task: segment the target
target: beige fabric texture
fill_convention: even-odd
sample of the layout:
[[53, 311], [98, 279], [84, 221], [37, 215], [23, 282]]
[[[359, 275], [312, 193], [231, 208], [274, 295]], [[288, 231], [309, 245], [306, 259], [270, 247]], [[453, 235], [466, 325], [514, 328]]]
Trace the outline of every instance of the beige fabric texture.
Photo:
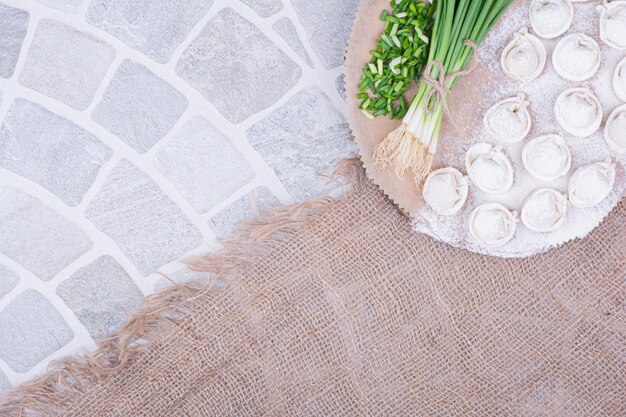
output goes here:
[[49, 375], [11, 392], [0, 406], [0, 415], [127, 416], [300, 415], [333, 416], [393, 415], [456, 416], [626, 416], [626, 236], [624, 232], [626, 205], [623, 201], [591, 235], [533, 258], [508, 260], [467, 253], [413, 232], [406, 218], [365, 178], [359, 165], [345, 162], [342, 170], [351, 173], [352, 191], [339, 200], [326, 199], [276, 210], [272, 215], [243, 227], [223, 253], [196, 260], [191, 267], [207, 272], [207, 283], [180, 285], [147, 299], [141, 312], [118, 335], [104, 342], [94, 355], [56, 364]]

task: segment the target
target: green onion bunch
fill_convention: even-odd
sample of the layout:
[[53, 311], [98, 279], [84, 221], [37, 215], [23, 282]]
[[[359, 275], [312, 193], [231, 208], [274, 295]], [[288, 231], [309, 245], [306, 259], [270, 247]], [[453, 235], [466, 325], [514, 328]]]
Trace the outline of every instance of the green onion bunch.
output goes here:
[[435, 16], [427, 65], [421, 79], [418, 90], [399, 128], [390, 133], [376, 149], [374, 160], [385, 165], [392, 165], [399, 176], [403, 176], [407, 170], [413, 173], [418, 184], [430, 170], [436, 149], [449, 91], [455, 86], [459, 78], [466, 70], [476, 50], [513, 0], [435, 0]]
[[371, 51], [372, 59], [364, 68], [361, 82], [359, 86], [360, 92], [357, 97], [361, 100], [360, 109], [369, 119], [377, 116], [386, 115], [392, 119], [404, 117], [408, 110], [408, 106], [403, 96], [407, 90], [412, 80], [418, 81], [420, 74], [427, 62], [429, 38], [433, 23], [431, 8], [428, 3], [418, 0], [391, 0], [391, 13], [386, 10], [381, 11], [380, 20], [385, 23], [384, 31], [377, 43], [377, 49]]

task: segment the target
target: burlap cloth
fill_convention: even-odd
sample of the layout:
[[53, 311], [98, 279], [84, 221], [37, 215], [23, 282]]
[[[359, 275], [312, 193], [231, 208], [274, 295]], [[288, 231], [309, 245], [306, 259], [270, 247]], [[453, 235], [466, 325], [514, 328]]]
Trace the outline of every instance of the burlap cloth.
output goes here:
[[147, 299], [141, 312], [117, 335], [103, 343], [95, 354], [56, 365], [50, 374], [9, 394], [0, 407], [0, 415], [131, 416], [293, 415], [548, 416], [626, 416], [626, 236], [624, 232], [626, 205], [623, 200], [599, 228], [585, 238], [533, 258], [507, 260], [474, 254], [454, 248], [413, 232], [404, 216], [363, 176], [360, 166], [344, 162], [342, 169], [351, 174], [352, 192], [338, 200], [325, 199], [283, 209], [244, 227], [223, 253], [196, 260], [192, 267], [207, 272], [207, 283], [181, 285]]

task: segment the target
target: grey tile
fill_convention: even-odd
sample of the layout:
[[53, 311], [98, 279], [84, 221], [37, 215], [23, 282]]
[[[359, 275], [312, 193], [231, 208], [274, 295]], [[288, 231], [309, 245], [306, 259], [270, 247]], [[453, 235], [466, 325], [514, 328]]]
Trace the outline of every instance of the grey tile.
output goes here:
[[291, 21], [288, 18], [284, 17], [275, 22], [272, 26], [273, 30], [282, 37], [284, 41], [312, 68], [313, 64], [307, 52], [298, 35], [295, 27]]
[[86, 15], [86, 21], [116, 37], [129, 46], [142, 52], [159, 63], [166, 63], [171, 57], [178, 46], [188, 35], [192, 28], [206, 13], [212, 4], [214, 0], [195, 0], [173, 1], [136, 0], [130, 1], [108, 0], [93, 0]]
[[344, 101], [346, 101], [347, 100], [346, 91], [345, 74], [341, 74], [336, 78], [335, 83], [335, 84], [337, 91]]
[[349, 132], [348, 124], [342, 114], [337, 111], [328, 97], [318, 87], [311, 87], [300, 92], [281, 107], [248, 129], [247, 134], [250, 143], [271, 167], [290, 193], [297, 199], [301, 200], [327, 192], [330, 188], [324, 184], [325, 179], [318, 174], [329, 175], [339, 160], [355, 155], [356, 149]]
[[226, 136], [216, 130], [211, 123], [201, 117], [196, 117], [183, 126], [168, 143], [161, 148], [155, 157], [154, 164], [160, 172], [168, 178], [198, 212], [203, 213], [210, 209], [254, 178], [254, 173], [248, 163], [237, 149]]
[[327, 69], [339, 67], [343, 62], [348, 39], [360, 0], [346, 0], [342, 1], [332, 0], [291, 0], [301, 22], [307, 33], [311, 46]]
[[25, 372], [45, 358], [70, 342], [73, 337], [73, 333], [60, 314], [44, 296], [35, 290], [26, 290], [5, 307], [0, 313], [0, 356], [14, 372]]
[[18, 275], [13, 271], [6, 266], [0, 265], [0, 299], [10, 292], [19, 283], [20, 279]]
[[282, 10], [283, 6], [282, 5], [281, 0], [240, 0], [249, 7], [253, 9], [259, 16], [264, 17], [268, 17], [273, 15], [277, 13]]
[[15, 66], [19, 56], [24, 38], [26, 34], [29, 18], [29, 13], [23, 10], [0, 4], [0, 39], [2, 40], [0, 43], [0, 77], [5, 78], [10, 78], [13, 74]]
[[60, 22], [49, 20], [44, 20], [39, 23], [33, 40], [28, 52], [25, 64], [19, 79], [20, 84], [60, 101], [78, 110], [85, 110], [93, 99], [98, 88], [115, 55], [115, 51], [111, 46], [89, 34], [80, 32], [73, 28]]
[[64, 268], [92, 248], [92, 242], [78, 226], [43, 204], [38, 200], [23, 193], [11, 187], [0, 186], [0, 252], [12, 259], [36, 275], [43, 280], [49, 280]]
[[186, 109], [188, 104], [186, 97], [165, 81], [158, 77], [145, 67], [126, 59], [120, 66], [92, 115], [93, 120], [121, 139], [139, 152], [145, 152], [166, 135]]
[[57, 288], [57, 293], [74, 312], [78, 318], [96, 341], [102, 340], [121, 328], [135, 310], [142, 298], [142, 294], [126, 271], [111, 256], [103, 256], [77, 271]]
[[44, 5], [67, 13], [74, 14], [78, 11], [80, 7], [84, 0], [36, 0], [40, 3]]
[[0, 372], [0, 396], [4, 391], [8, 390], [11, 386], [7, 378], [3, 372], [1, 370]]
[[171, 201], [153, 181], [136, 167], [126, 160], [122, 160], [113, 170], [101, 188], [86, 209], [85, 216], [95, 224], [98, 229], [110, 236], [137, 267], [142, 274], [147, 275], [151, 273], [157, 268], [178, 258], [201, 244], [202, 235], [186, 217], [175, 203]]
[[267, 187], [258, 187], [212, 217], [208, 222], [209, 226], [218, 238], [223, 239], [229, 236], [237, 225], [243, 222], [255, 219], [257, 217], [268, 212], [273, 207], [279, 205], [279, 201], [271, 192]]
[[227, 8], [221, 11], [209, 21], [203, 30], [184, 52], [175, 69], [176, 73], [198, 91], [219, 110], [222, 115], [233, 123], [239, 123], [253, 114], [265, 109], [272, 105], [294, 86], [302, 74], [302, 70], [277, 47], [255, 26], [232, 10]]
[[102, 165], [111, 158], [112, 151], [94, 136], [71, 122], [53, 113], [34, 103], [17, 98], [10, 109], [0, 129], [0, 166], [12, 171], [37, 183], [50, 191], [69, 205], [74, 206], [78, 205], [94, 181]]

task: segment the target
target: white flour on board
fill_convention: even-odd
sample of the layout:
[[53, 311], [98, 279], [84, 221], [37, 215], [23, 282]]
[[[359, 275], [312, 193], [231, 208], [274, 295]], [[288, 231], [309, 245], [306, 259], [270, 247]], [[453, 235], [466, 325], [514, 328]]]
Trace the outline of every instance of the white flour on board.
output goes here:
[[[471, 141], [463, 140], [463, 147], [453, 154], [448, 153], [436, 163], [436, 167], [451, 166], [466, 172], [464, 161], [465, 152], [472, 143], [484, 142], [501, 146], [513, 165], [515, 178], [512, 188], [504, 194], [488, 195], [471, 185], [467, 203], [460, 212], [452, 216], [439, 216], [426, 206], [413, 219], [414, 228], [447, 243], [476, 252], [503, 257], [524, 257], [543, 252], [577, 237], [582, 238], [595, 228], [617, 203], [626, 190], [624, 171], [626, 158], [609, 149], [603, 137], [604, 123], [613, 109], [622, 104], [613, 91], [612, 80], [616, 65], [626, 55], [626, 51], [620, 51], [610, 48], [599, 40], [599, 14], [596, 10], [597, 2], [574, 3], [574, 20], [571, 28], [560, 37], [550, 40], [541, 39], [548, 52], [548, 61], [542, 74], [532, 82], [520, 83], [503, 77], [491, 82], [489, 93], [484, 95], [480, 102], [467, 105], [479, 105], [482, 116], [494, 103], [523, 92], [529, 101], [533, 125], [529, 135], [521, 142], [514, 144], [501, 144], [489, 137], [484, 128], [482, 118], [478, 118], [471, 123]], [[574, 207], [568, 203], [566, 219], [562, 226], [553, 232], [543, 233], [533, 232], [520, 223], [512, 240], [503, 246], [492, 248], [480, 247], [469, 234], [468, 225], [469, 213], [479, 205], [492, 202], [500, 203], [513, 211], [521, 212], [524, 201], [532, 192], [540, 188], [551, 188], [567, 193], [567, 182], [572, 173], [581, 166], [605, 160], [609, 157], [617, 164], [617, 175], [614, 187], [609, 196], [597, 206], [583, 209]], [[566, 88], [587, 86], [593, 90], [602, 105], [604, 116], [601, 128], [588, 138], [577, 138], [565, 133], [564, 136], [572, 154], [572, 166], [567, 175], [551, 182], [543, 182], [535, 179], [524, 169], [521, 156], [524, 145], [532, 139], [542, 135], [564, 131], [555, 119], [554, 106], [557, 98]], [[602, 53], [602, 62], [598, 71], [591, 79], [581, 82], [573, 82], [563, 79], [555, 72], [551, 61], [553, 48], [562, 37], [576, 32], [582, 32], [592, 37], [599, 43]], [[519, 29], [529, 27], [529, 1], [523, 5], [507, 12], [498, 26], [493, 29], [479, 50], [479, 59], [496, 73], [501, 74], [500, 57], [503, 49]]]

